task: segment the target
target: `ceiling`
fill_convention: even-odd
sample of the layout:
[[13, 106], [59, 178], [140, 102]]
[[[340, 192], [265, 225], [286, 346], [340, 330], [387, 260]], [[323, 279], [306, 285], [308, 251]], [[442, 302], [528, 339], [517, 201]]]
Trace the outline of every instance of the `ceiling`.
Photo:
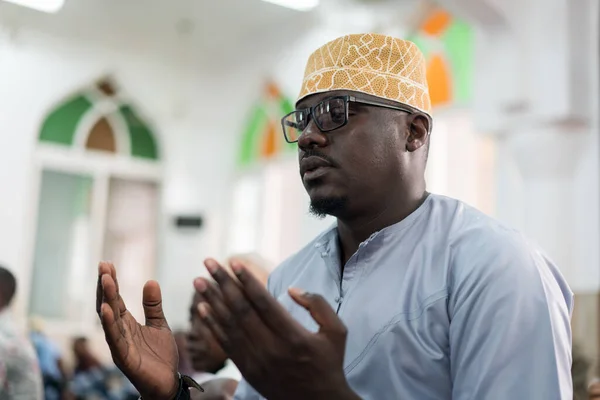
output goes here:
[[258, 0], [143, 0], [67, 0], [64, 8], [55, 14], [46, 14], [0, 1], [0, 26], [16, 32], [23, 31], [38, 32], [63, 39], [97, 42], [105, 46], [127, 47], [140, 51], [164, 51], [187, 52], [194, 56], [230, 58], [233, 49], [251, 57], [261, 52], [261, 46], [283, 46], [316, 24], [340, 24], [349, 29], [364, 30], [382, 23], [402, 25], [413, 7], [420, 0], [321, 0], [321, 5], [311, 12], [299, 12]]
[[301, 13], [258, 0], [144, 0], [143, 3], [137, 0], [67, 0], [64, 8], [55, 14], [47, 14], [31, 10], [8, 3], [0, 2], [0, 24], [16, 29], [32, 30], [55, 36], [74, 37], [84, 40], [100, 40], [104, 42], [114, 40], [136, 43], [152, 42], [171, 43], [176, 40], [184, 38], [198, 47], [221, 48], [225, 45], [242, 37], [247, 37], [268, 29], [280, 26], [287, 21], [301, 21], [311, 13]]

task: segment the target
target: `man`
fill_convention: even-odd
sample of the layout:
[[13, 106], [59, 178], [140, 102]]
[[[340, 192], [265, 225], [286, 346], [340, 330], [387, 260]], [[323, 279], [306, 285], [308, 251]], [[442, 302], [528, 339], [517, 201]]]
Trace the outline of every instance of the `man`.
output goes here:
[[16, 290], [16, 280], [13, 274], [5, 268], [0, 267], [0, 400], [43, 400], [42, 380], [35, 352], [32, 346], [23, 335], [18, 332], [9, 313], [9, 307], [14, 297]]
[[188, 349], [188, 332], [184, 330], [175, 330], [173, 334], [176, 344], [178, 352], [178, 371], [182, 374], [188, 375], [192, 375], [194, 371]]
[[[199, 278], [193, 284], [206, 301], [198, 307], [202, 318], [245, 377], [237, 389], [236, 399], [461, 399], [522, 399], [535, 400], [572, 399], [570, 315], [573, 295], [557, 269], [541, 251], [515, 232], [461, 202], [426, 192], [424, 176], [432, 121], [423, 54], [412, 43], [382, 35], [347, 35], [324, 45], [310, 56], [296, 110], [282, 120], [286, 140], [298, 143], [301, 176], [315, 215], [335, 215], [337, 223], [271, 273], [267, 293], [242, 264], [233, 264], [234, 279], [214, 259], [204, 262], [217, 284]], [[119, 297], [114, 266], [100, 265], [99, 309], [112, 353], [142, 391], [156, 394], [156, 399], [171, 399], [182, 386], [170, 364], [152, 371], [136, 365], [153, 360], [143, 354], [131, 361], [125, 356], [138, 348], [120, 328], [130, 322], [120, 317], [126, 310]], [[145, 286], [146, 326], [140, 328], [165, 340], [168, 336], [156, 282]], [[165, 379], [161, 385], [151, 384], [157, 378]], [[165, 351], [164, 360], [173, 357]]]
[[590, 362], [580, 347], [574, 344], [572, 350], [572, 361], [571, 372], [573, 383], [573, 400], [584, 400], [588, 399], [588, 378], [590, 367]]
[[60, 349], [44, 332], [44, 323], [42, 319], [33, 315], [30, 319], [30, 339], [35, 349], [43, 381], [45, 400], [59, 400], [68, 396], [67, 392], [68, 376]]

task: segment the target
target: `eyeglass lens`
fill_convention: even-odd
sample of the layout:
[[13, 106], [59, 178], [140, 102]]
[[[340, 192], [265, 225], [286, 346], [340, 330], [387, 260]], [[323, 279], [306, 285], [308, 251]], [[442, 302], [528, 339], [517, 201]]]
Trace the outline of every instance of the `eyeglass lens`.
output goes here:
[[286, 139], [291, 142], [297, 141], [302, 133], [308, 125], [309, 121], [309, 115], [312, 110], [312, 115], [318, 127], [322, 131], [330, 131], [345, 125], [347, 113], [346, 108], [347, 102], [342, 98], [334, 98], [328, 99], [314, 106], [311, 111], [307, 110], [296, 111], [291, 113], [283, 119], [283, 123]]

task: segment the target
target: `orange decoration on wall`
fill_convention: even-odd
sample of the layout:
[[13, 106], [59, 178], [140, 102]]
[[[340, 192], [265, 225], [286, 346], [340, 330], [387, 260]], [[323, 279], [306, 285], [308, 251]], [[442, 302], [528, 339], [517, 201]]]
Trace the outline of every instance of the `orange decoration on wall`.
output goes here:
[[273, 121], [269, 121], [266, 134], [265, 134], [261, 148], [261, 156], [266, 159], [274, 156], [277, 152], [277, 126]]
[[448, 12], [442, 9], [438, 9], [432, 13], [422, 26], [422, 30], [426, 33], [433, 36], [438, 36], [451, 24], [452, 16]]
[[273, 98], [279, 98], [281, 95], [279, 88], [272, 82], [268, 82], [267, 84], [266, 91], [269, 96]]
[[427, 61], [427, 77], [432, 107], [458, 105], [468, 105], [472, 100], [472, 85], [474, 50], [474, 33], [472, 28], [464, 21], [457, 18], [439, 6], [435, 6], [428, 10], [420, 26], [408, 39], [414, 42], [422, 51]]
[[452, 92], [450, 76], [447, 66], [441, 55], [437, 54], [431, 56], [427, 69], [427, 79], [429, 87], [430, 96], [432, 105], [435, 105], [447, 103], [451, 101]]

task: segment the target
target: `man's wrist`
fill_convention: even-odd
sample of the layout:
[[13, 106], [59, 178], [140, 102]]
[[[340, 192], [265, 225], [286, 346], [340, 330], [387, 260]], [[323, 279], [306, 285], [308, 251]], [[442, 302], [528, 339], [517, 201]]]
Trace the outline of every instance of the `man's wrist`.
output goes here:
[[139, 400], [185, 400], [190, 398], [188, 397], [181, 397], [180, 393], [183, 386], [183, 382], [180, 374], [177, 372], [174, 377], [174, 383], [171, 389], [167, 393], [169, 394], [163, 395], [159, 395], [159, 396], [155, 393], [140, 393], [140, 397]]

